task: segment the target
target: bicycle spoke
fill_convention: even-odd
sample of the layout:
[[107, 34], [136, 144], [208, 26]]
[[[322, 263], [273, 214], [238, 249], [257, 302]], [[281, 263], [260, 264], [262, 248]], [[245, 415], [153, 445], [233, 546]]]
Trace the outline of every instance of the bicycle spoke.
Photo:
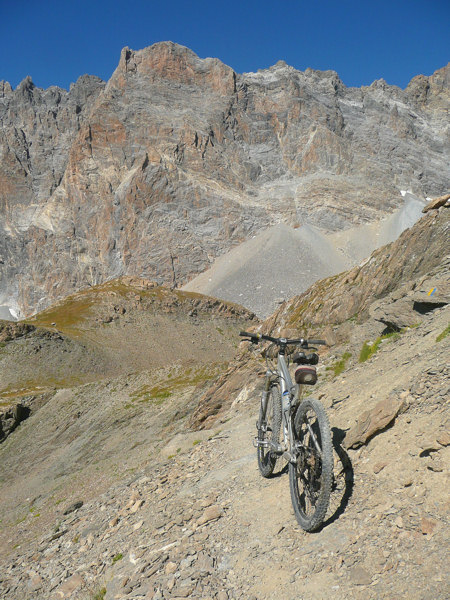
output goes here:
[[322, 456], [322, 452], [319, 444], [311, 426], [307, 418], [305, 419], [307, 428], [310, 434], [310, 438], [313, 442], [319, 455]]
[[[309, 483], [307, 479], [302, 472], [301, 477], [301, 478], [303, 482], [303, 488], [305, 493], [305, 497], [308, 497], [309, 500], [312, 508], [314, 508], [316, 503], [317, 498], [316, 497], [314, 493], [311, 489]], [[306, 510], [304, 511], [307, 513], [310, 511]], [[305, 501], [305, 505], [306, 507], [306, 503]]]

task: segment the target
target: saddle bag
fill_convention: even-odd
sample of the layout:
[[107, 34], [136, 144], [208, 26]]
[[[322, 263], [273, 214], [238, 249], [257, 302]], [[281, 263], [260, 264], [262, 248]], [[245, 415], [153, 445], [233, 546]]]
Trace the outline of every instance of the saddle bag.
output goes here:
[[297, 384], [303, 384], [312, 385], [316, 384], [317, 380], [317, 372], [315, 367], [302, 365], [295, 370], [295, 380]]

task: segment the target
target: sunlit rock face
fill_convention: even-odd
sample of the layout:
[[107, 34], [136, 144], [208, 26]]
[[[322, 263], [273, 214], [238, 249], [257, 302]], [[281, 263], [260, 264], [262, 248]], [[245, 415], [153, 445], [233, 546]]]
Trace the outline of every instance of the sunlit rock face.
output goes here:
[[281, 62], [266, 70], [239, 75], [215, 58], [200, 59], [188, 49], [166, 41], [137, 52], [124, 48], [117, 69], [106, 84], [96, 77], [84, 76], [67, 91], [54, 87], [41, 91], [27, 78], [14, 91], [5, 81], [0, 83], [0, 304], [26, 315], [79, 288], [125, 274], [180, 285], [209, 266], [215, 257], [272, 224], [283, 222], [292, 226], [308, 224], [334, 231], [381, 217], [401, 202], [400, 189], [410, 190], [422, 198], [446, 193], [449, 177], [449, 65], [430, 77], [416, 76], [404, 91], [379, 80], [367, 88], [346, 88], [334, 71], [298, 71]]

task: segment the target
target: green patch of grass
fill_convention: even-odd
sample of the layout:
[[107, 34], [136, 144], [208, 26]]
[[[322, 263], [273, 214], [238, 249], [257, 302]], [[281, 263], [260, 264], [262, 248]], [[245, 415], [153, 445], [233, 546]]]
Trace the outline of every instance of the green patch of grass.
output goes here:
[[386, 340], [395, 341], [401, 336], [402, 330], [401, 332], [397, 331], [388, 333], [376, 338], [375, 342], [370, 345], [366, 340], [364, 343], [359, 356], [359, 361], [360, 363], [364, 362], [373, 356], [377, 351], [381, 343]]
[[49, 376], [33, 379], [21, 380], [19, 388], [17, 385], [8, 385], [7, 387], [0, 391], [0, 398], [11, 399], [21, 398], [30, 395], [38, 395], [50, 392], [60, 388], [67, 388], [74, 387], [83, 383], [84, 379], [82, 375], [78, 376], [74, 375], [69, 377], [53, 377]]
[[378, 349], [379, 345], [381, 341], [381, 338], [377, 338], [377, 339], [371, 346], [366, 340], [364, 343], [360, 352], [359, 358], [359, 362], [362, 363], [366, 361], [374, 355]]
[[114, 564], [123, 558], [123, 554], [122, 553], [118, 553], [118, 554], [114, 556], [112, 560], [112, 564]]
[[92, 307], [95, 303], [95, 296], [87, 297], [83, 293], [70, 297], [64, 301], [26, 320], [26, 322], [35, 326], [54, 329], [52, 323], [56, 323], [57, 329], [64, 333], [70, 334], [76, 337], [89, 315]]
[[333, 371], [335, 377], [339, 375], [345, 370], [347, 361], [351, 358], [352, 354], [348, 352], [345, 352], [342, 356], [340, 360], [336, 361], [330, 366], [325, 369]]
[[92, 593], [90, 597], [90, 600], [104, 600], [107, 591], [106, 587], [103, 587], [101, 588], [95, 592]]
[[200, 442], [201, 444], [201, 440], [199, 439], [197, 439], [193, 441], [193, 446], [195, 446], [199, 444]]
[[450, 324], [437, 336], [436, 341], [436, 342], [440, 342], [441, 341], [450, 334]]
[[227, 365], [221, 364], [214, 364], [210, 365], [204, 365], [200, 366], [195, 369], [189, 368], [178, 372], [178, 374], [174, 374], [164, 382], [151, 387], [147, 385], [142, 387], [129, 397], [133, 401], [138, 401], [142, 403], [150, 403], [157, 406], [161, 405], [169, 398], [179, 390], [185, 387], [195, 386], [210, 380], [214, 378], [224, 371]]
[[25, 517], [18, 518], [14, 523], [14, 525], [19, 525], [19, 524], [24, 522], [26, 520], [27, 516], [23, 516]]

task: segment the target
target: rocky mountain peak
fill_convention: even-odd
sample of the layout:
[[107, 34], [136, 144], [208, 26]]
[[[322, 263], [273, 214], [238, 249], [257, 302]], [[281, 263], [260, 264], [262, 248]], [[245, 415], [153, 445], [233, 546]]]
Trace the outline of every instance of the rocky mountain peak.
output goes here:
[[0, 98], [3, 98], [11, 93], [12, 93], [12, 88], [9, 82], [2, 80], [0, 82]]
[[16, 89], [16, 94], [25, 100], [31, 102], [33, 98], [33, 91], [37, 88], [32, 80], [31, 76], [28, 75], [20, 82]]
[[233, 70], [217, 59], [211, 58], [201, 59], [189, 48], [170, 42], [160, 42], [142, 50], [134, 51], [126, 47], [122, 50], [118, 67], [112, 78], [112, 83], [117, 80], [121, 88], [125, 83], [122, 79], [125, 74], [134, 74], [138, 77], [143, 77], [147, 82], [152, 83], [159, 81], [175, 82], [179, 84], [191, 86], [209, 87], [216, 92], [225, 94], [234, 92], [234, 85], [235, 75]]
[[446, 66], [436, 71], [430, 76], [418, 75], [411, 80], [405, 91], [411, 100], [422, 107], [425, 107], [427, 103], [432, 103], [438, 111], [441, 100], [449, 101], [450, 93], [450, 62]]
[[401, 203], [400, 190], [410, 190], [421, 198], [447, 193], [449, 144], [444, 120], [449, 104], [446, 69], [428, 79], [431, 92], [424, 92], [422, 79], [407, 91], [391, 86], [346, 89], [335, 72], [299, 71], [280, 63], [262, 72], [238, 74], [215, 58], [202, 59], [189, 49], [167, 41], [139, 50], [123, 49], [118, 67], [107, 84], [95, 77], [83, 76], [67, 91], [54, 88], [39, 90], [27, 79], [13, 93], [4, 83], [0, 106], [0, 239], [1, 273], [0, 306], [28, 315], [74, 290], [123, 275], [135, 275], [179, 286], [207, 268], [216, 257], [272, 225], [283, 223], [293, 227], [308, 223], [323, 230], [335, 231], [384, 217]]

